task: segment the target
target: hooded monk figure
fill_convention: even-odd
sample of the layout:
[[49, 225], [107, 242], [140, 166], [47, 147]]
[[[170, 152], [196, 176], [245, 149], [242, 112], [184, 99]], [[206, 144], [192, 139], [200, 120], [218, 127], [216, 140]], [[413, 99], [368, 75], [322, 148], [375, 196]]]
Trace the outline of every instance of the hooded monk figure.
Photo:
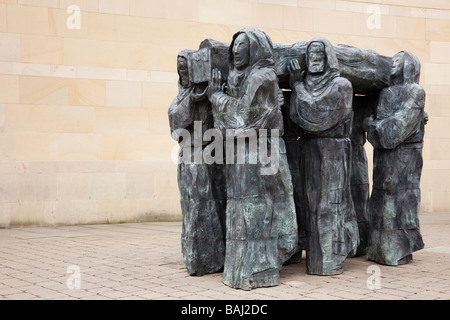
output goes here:
[[[227, 154], [230, 146], [234, 146], [232, 164], [227, 158], [227, 166], [226, 253], [223, 277], [223, 282], [228, 286], [249, 290], [253, 288], [278, 285], [281, 265], [295, 253], [297, 244], [297, 225], [291, 177], [285, 152], [285, 144], [282, 138], [283, 122], [279, 102], [279, 92], [278, 79], [274, 71], [273, 48], [270, 38], [262, 31], [254, 29], [243, 29], [234, 35], [230, 47], [229, 75], [227, 81], [227, 91], [223, 93], [220, 72], [214, 69], [209, 86], [209, 98], [212, 105], [215, 127], [227, 133]], [[261, 160], [266, 156], [262, 153], [271, 153], [271, 164]], [[261, 145], [268, 146], [266, 152], [261, 152]], [[241, 144], [246, 135], [250, 140]], [[245, 155], [245, 161], [238, 160]]]
[[400, 52], [393, 57], [393, 63], [391, 71], [390, 86], [382, 90], [377, 108], [376, 117], [371, 117], [366, 120], [368, 139], [374, 148], [373, 188], [369, 205], [369, 218], [370, 234], [366, 257], [381, 264], [392, 265], [404, 264], [412, 261], [412, 252], [422, 249], [424, 245], [420, 231], [418, 215], [420, 204], [420, 180], [423, 163], [422, 155], [425, 119], [427, 114], [424, 112], [425, 92], [419, 84], [420, 70], [420, 62], [416, 57], [407, 52]]
[[347, 257], [355, 254], [359, 241], [358, 226], [350, 188], [351, 144], [349, 137], [352, 120], [352, 85], [347, 79], [340, 77], [337, 58], [332, 45], [327, 39], [315, 38], [307, 45], [306, 60], [307, 71], [302, 71], [297, 60], [292, 60], [289, 67], [292, 91], [290, 117], [302, 130], [300, 142], [300, 176], [303, 184], [299, 190], [300, 207], [307, 239], [306, 250], [306, 259], [307, 273], [319, 275], [335, 275], [343, 272], [343, 264]]

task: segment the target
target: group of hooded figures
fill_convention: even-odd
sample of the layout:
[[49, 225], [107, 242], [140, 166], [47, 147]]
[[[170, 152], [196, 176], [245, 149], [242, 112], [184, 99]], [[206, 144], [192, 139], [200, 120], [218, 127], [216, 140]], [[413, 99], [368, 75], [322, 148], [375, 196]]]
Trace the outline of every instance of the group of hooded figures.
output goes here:
[[[245, 28], [235, 34], [229, 47], [229, 73], [224, 82], [219, 70], [213, 70], [208, 85], [195, 85], [190, 81], [187, 63], [189, 51], [185, 50], [178, 55], [179, 93], [169, 108], [169, 119], [173, 138], [180, 142], [180, 158], [187, 149], [192, 159], [211, 145], [211, 140], [194, 145], [194, 122], [202, 123], [202, 132], [215, 127], [235, 145], [233, 157], [237, 157], [239, 134], [251, 130], [278, 130], [279, 135], [263, 137], [278, 160], [278, 171], [273, 174], [261, 174], [267, 163], [249, 161], [252, 151], [247, 142], [244, 162], [212, 163], [185, 161], [178, 164], [178, 179], [183, 219], [181, 242], [184, 262], [189, 274], [198, 276], [223, 271], [223, 283], [234, 288], [249, 289], [278, 285], [283, 264], [300, 262], [305, 250], [307, 274], [336, 275], [342, 273], [346, 258], [365, 254], [367, 259], [390, 266], [412, 262], [412, 252], [423, 248], [418, 219], [424, 126], [426, 119], [424, 111], [425, 92], [419, 85], [420, 64], [417, 58], [408, 52], [401, 52], [392, 57], [389, 86], [383, 88], [375, 100], [354, 95], [351, 82], [339, 74], [339, 63], [333, 46], [327, 39], [315, 38], [307, 44], [305, 69], [293, 58], [288, 65], [290, 90], [281, 90], [274, 66], [273, 45], [268, 35], [261, 30]], [[374, 150], [373, 187], [369, 198], [366, 158], [363, 147], [366, 135]], [[357, 105], [375, 104], [373, 108], [360, 108], [373, 111], [365, 114], [358, 111]], [[180, 128], [190, 132], [191, 142], [177, 134]]]

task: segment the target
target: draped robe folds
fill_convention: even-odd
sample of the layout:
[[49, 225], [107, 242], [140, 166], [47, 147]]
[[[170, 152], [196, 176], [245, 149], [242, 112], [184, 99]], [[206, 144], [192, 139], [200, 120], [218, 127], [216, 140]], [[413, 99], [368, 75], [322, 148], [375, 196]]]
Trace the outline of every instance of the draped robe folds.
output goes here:
[[302, 259], [303, 252], [306, 248], [306, 221], [302, 220], [306, 217], [302, 213], [302, 205], [298, 190], [302, 189], [302, 178], [300, 174], [300, 168], [299, 163], [301, 148], [301, 143], [299, 138], [302, 131], [300, 127], [291, 120], [289, 108], [290, 105], [291, 91], [283, 91], [284, 103], [283, 107], [281, 109], [283, 116], [284, 133], [283, 137], [286, 147], [286, 153], [292, 178], [294, 197], [294, 202], [296, 207], [298, 231], [298, 246], [297, 251], [292, 258], [287, 261], [286, 264], [299, 263]]
[[364, 255], [368, 239], [368, 230], [369, 226], [368, 211], [370, 193], [369, 186], [368, 161], [364, 145], [367, 141], [366, 136], [366, 132], [363, 124], [365, 119], [375, 113], [375, 109], [378, 103], [379, 94], [374, 95], [358, 96], [353, 96], [353, 109], [354, 113], [350, 138], [352, 146], [351, 181], [352, 199], [354, 204], [357, 217], [360, 240], [360, 244], [357, 251], [356, 256]]
[[[304, 217], [307, 238], [306, 251], [306, 259], [307, 273], [319, 275], [335, 275], [343, 272], [343, 264], [347, 257], [355, 254], [359, 243], [359, 235], [355, 209], [352, 199], [350, 183], [351, 173], [351, 143], [349, 137], [352, 119], [352, 97], [353, 93], [351, 83], [330, 70], [329, 65], [323, 76], [316, 81], [309, 81], [308, 77], [303, 81], [295, 82], [291, 99], [290, 115], [293, 122], [302, 128], [299, 165], [302, 184], [298, 191], [301, 205], [301, 213]], [[329, 64], [332, 57], [327, 50], [327, 60]], [[328, 42], [323, 40], [325, 47]]]
[[424, 110], [425, 92], [417, 83], [405, 83], [391, 86], [382, 90], [377, 111], [377, 117], [368, 128], [368, 139], [374, 148], [373, 188], [369, 205], [370, 237], [366, 255], [367, 259], [388, 265], [395, 265], [407, 263], [412, 260], [412, 252], [422, 249], [424, 245], [420, 231], [418, 215], [420, 204], [420, 180], [423, 163], [422, 153], [424, 130]]
[[[227, 150], [231, 142], [234, 146], [234, 162], [226, 165], [227, 197], [226, 222], [226, 255], [223, 276], [223, 281], [227, 286], [248, 290], [259, 287], [273, 286], [279, 284], [279, 271], [284, 262], [295, 253], [297, 242], [297, 225], [292, 183], [285, 150], [285, 145], [282, 137], [283, 127], [282, 115], [277, 100], [279, 90], [277, 77], [272, 67], [253, 65], [248, 72], [242, 74], [236, 82], [229, 78], [227, 93], [214, 93], [211, 98], [215, 123], [215, 127], [227, 132]], [[238, 147], [239, 130], [244, 133], [249, 130], [254, 130], [259, 137], [259, 129], [267, 129], [268, 135], [267, 142], [272, 158], [278, 157], [278, 170], [269, 174], [262, 174], [262, 169], [267, 168], [271, 165], [260, 163], [260, 150], [256, 163], [251, 163], [250, 158], [256, 156], [251, 152], [249, 141], [245, 145], [245, 163], [238, 162], [238, 152], [243, 152]], [[271, 129], [278, 129], [281, 137], [271, 136]], [[279, 151], [275, 146], [274, 139], [278, 139]], [[237, 129], [234, 132], [228, 129]]]
[[211, 107], [207, 99], [199, 102], [194, 102], [191, 97], [191, 93], [197, 89], [193, 86], [187, 89], [180, 86], [178, 95], [172, 103], [169, 109], [169, 119], [172, 135], [175, 139], [179, 139], [176, 133], [177, 128], [189, 131], [191, 140], [180, 142], [179, 159], [183, 159], [183, 152], [190, 152], [191, 158], [178, 164], [178, 182], [183, 221], [182, 227], [181, 242], [184, 263], [187, 268], [188, 274], [200, 276], [220, 271], [223, 267], [225, 252], [224, 231], [226, 198], [225, 173], [224, 165], [218, 164], [194, 163], [196, 153], [202, 153], [203, 149], [207, 146], [206, 142], [200, 143], [200, 147], [194, 147], [194, 121], [202, 121], [202, 136], [205, 131], [213, 126]]

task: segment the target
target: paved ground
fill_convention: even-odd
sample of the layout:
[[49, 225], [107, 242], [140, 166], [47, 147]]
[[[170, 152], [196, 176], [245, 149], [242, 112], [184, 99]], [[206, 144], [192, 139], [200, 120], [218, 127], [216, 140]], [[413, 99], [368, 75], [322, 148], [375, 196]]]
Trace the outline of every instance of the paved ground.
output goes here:
[[[282, 267], [280, 286], [247, 291], [232, 289], [221, 283], [221, 273], [202, 277], [191, 277], [186, 274], [180, 251], [181, 222], [78, 226], [7, 229], [0, 229], [0, 299], [26, 300], [33, 299], [143, 299], [236, 300], [349, 299], [353, 300], [368, 299], [450, 299], [450, 213], [424, 214], [420, 215], [422, 232], [426, 248], [414, 254], [414, 262], [405, 266], [392, 267], [377, 265], [361, 257], [348, 259], [345, 264], [345, 271], [342, 275], [325, 277], [306, 275], [304, 262]], [[380, 282], [375, 281], [378, 273]]]

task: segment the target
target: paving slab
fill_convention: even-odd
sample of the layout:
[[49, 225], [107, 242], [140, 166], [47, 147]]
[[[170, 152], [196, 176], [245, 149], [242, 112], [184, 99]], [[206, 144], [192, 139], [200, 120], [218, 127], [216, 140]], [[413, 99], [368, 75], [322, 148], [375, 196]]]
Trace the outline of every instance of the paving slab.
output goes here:
[[[330, 277], [307, 275], [305, 262], [283, 266], [279, 286], [245, 291], [230, 288], [223, 284], [219, 273], [197, 277], [189, 277], [183, 264], [180, 239], [182, 222], [137, 223], [4, 229], [0, 229], [0, 300], [188, 300], [230, 300], [235, 301], [246, 300], [450, 300], [450, 213], [425, 213], [420, 215], [421, 229], [426, 248], [415, 253], [413, 263], [396, 267], [380, 265], [360, 257], [350, 258], [344, 263], [344, 274]], [[372, 270], [377, 270], [377, 280]]]

